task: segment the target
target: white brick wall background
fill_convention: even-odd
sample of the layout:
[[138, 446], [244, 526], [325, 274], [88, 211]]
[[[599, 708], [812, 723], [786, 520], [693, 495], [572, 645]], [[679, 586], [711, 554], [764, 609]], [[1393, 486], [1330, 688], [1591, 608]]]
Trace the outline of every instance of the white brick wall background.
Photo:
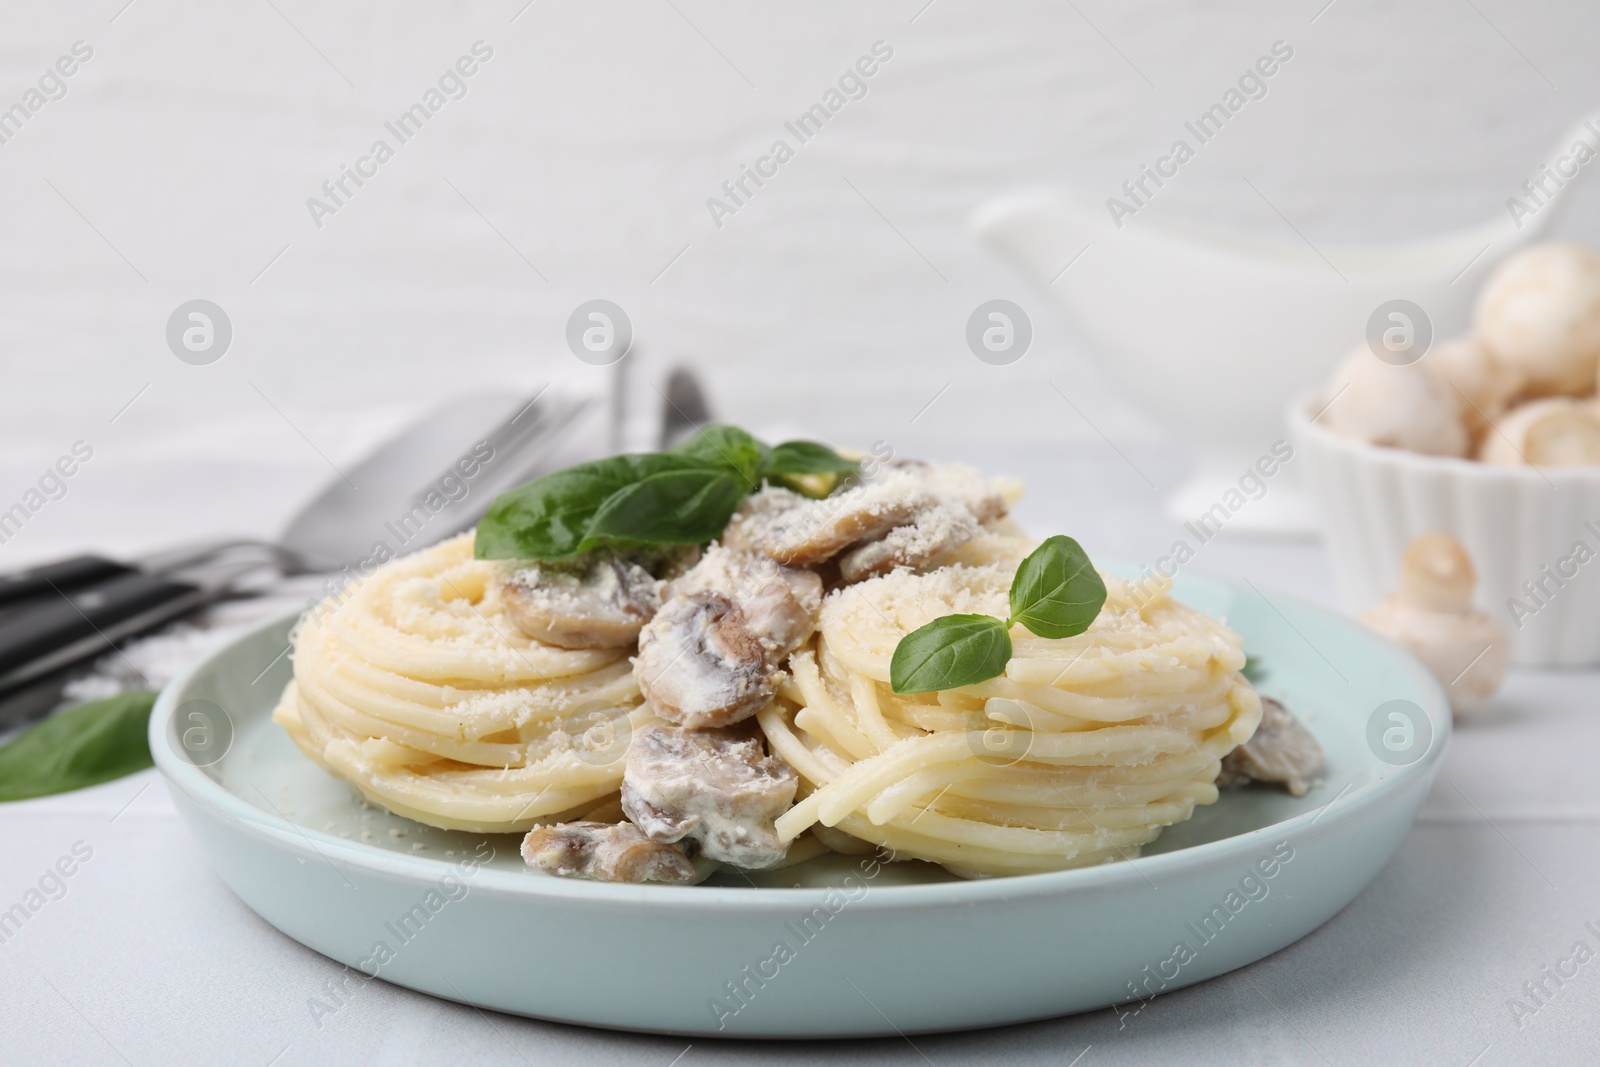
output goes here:
[[[417, 3], [103, 1], [11, 4], [0, 18], [0, 108], [11, 105], [78, 39], [95, 55], [0, 151], [0, 501], [7, 505], [77, 438], [93, 442], [96, 457], [0, 556], [7, 565], [87, 542], [124, 550], [217, 531], [267, 532], [329, 472], [316, 449], [338, 462], [445, 392], [480, 385], [526, 388], [580, 369], [561, 343], [567, 314], [584, 299], [606, 297], [629, 309], [642, 350], [697, 360], [725, 417], [758, 427], [781, 424], [849, 443], [891, 436], [910, 450], [948, 455], [1027, 444], [1076, 451], [1105, 446], [1044, 382], [1071, 382], [1078, 404], [1129, 449], [1158, 444], [1162, 432], [1108, 386], [1032, 283], [971, 238], [968, 217], [991, 194], [1051, 182], [1106, 196], [1160, 153], [1276, 39], [1291, 43], [1295, 59], [1148, 207], [1148, 218], [1192, 219], [1292, 237], [1242, 179], [1249, 177], [1312, 241], [1390, 240], [1470, 224], [1497, 213], [1563, 128], [1598, 102], [1600, 23], [1591, 4], [1469, 0], [1254, 2], [927, 2], [763, 4], [678, 0]], [[304, 204], [480, 38], [495, 52], [452, 101], [319, 230]], [[719, 230], [704, 203], [880, 39], [895, 53], [852, 101]], [[962, 342], [967, 313], [992, 296], [1033, 310], [1035, 347], [1010, 368], [979, 364]], [[167, 314], [194, 296], [217, 301], [234, 321], [233, 349], [209, 368], [181, 365], [163, 342]], [[1596, 195], [1583, 191], [1559, 232], [1597, 238]], [[944, 398], [910, 421], [946, 383]]]

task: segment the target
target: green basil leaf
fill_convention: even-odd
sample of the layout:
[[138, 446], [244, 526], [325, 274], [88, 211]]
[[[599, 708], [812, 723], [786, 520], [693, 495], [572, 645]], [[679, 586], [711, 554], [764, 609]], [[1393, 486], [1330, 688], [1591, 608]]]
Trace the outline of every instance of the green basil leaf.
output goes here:
[[745, 431], [736, 427], [724, 425], [712, 425], [700, 429], [695, 436], [671, 449], [668, 454], [685, 458], [706, 466], [720, 469], [733, 473], [749, 492], [759, 486], [759, 474], [768, 453], [767, 447]]
[[1080, 545], [1070, 537], [1057, 535], [1048, 539], [1021, 563], [1011, 586], [1010, 601], [1013, 623], [1020, 623], [1037, 636], [1053, 639], [1075, 636], [1087, 630], [1103, 607], [1107, 594], [1105, 585]]
[[711, 541], [721, 534], [746, 493], [744, 488], [729, 472], [704, 468], [664, 472], [652, 475], [612, 494], [594, 516], [587, 535], [579, 546], [581, 551], [603, 546], [620, 547], [655, 544], [691, 544]]
[[595, 516], [612, 495], [657, 473], [697, 468], [701, 465], [684, 456], [669, 454], [622, 455], [583, 464], [547, 475], [500, 494], [480, 521], [475, 536], [475, 556], [480, 559], [562, 559], [578, 554]]
[[846, 459], [824, 445], [810, 441], [797, 440], [780, 443], [771, 449], [762, 468], [762, 473], [769, 475], [838, 474], [853, 474], [859, 471], [860, 461]]
[[1012, 645], [1007, 625], [1000, 620], [986, 615], [958, 614], [938, 618], [907, 635], [898, 643], [891, 661], [891, 686], [894, 692], [903, 694], [943, 690], [984, 681], [1003, 673], [1012, 653]]
[[1259, 686], [1267, 674], [1267, 670], [1260, 657], [1247, 654], [1245, 663], [1240, 673], [1254, 686]]
[[147, 743], [148, 718], [157, 694], [146, 691], [131, 691], [109, 699], [75, 706], [48, 717], [0, 748], [0, 801], [10, 801], [70, 791], [110, 781], [154, 765]]

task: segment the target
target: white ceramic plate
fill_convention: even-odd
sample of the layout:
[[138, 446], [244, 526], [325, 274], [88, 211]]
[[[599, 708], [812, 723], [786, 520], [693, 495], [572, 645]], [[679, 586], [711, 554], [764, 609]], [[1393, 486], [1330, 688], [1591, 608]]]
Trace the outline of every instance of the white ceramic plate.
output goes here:
[[701, 886], [626, 886], [557, 879], [523, 867], [516, 837], [443, 832], [377, 810], [300, 755], [268, 716], [292, 669], [284, 652], [292, 617], [266, 624], [204, 659], [164, 691], [149, 722], [151, 749], [192, 832], [224, 881], [256, 912], [291, 937], [349, 967], [352, 987], [366, 974], [441, 997], [518, 1014], [596, 1026], [711, 1036], [826, 1037], [910, 1033], [991, 1026], [1100, 1008], [1208, 979], [1267, 956], [1317, 928], [1365, 887], [1396, 849], [1433, 780], [1451, 725], [1440, 688], [1411, 657], [1354, 624], [1291, 600], [1209, 580], [1181, 578], [1179, 599], [1228, 619], [1268, 670], [1261, 690], [1279, 697], [1314, 730], [1329, 756], [1326, 779], [1302, 799], [1259, 788], [1235, 791], [1165, 833], [1136, 860], [1088, 869], [976, 881], [957, 881], [931, 865], [831, 856], [775, 873], [719, 875]]

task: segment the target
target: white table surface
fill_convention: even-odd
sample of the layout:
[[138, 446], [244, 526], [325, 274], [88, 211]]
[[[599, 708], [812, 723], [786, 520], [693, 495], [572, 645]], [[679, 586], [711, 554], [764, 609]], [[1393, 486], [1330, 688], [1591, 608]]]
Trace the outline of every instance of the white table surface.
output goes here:
[[[1240, 972], [1160, 997], [1126, 1020], [1111, 1011], [983, 1032], [835, 1043], [718, 1042], [595, 1031], [487, 1013], [373, 981], [343, 1010], [317, 1024], [308, 1003], [340, 968], [259, 920], [211, 873], [153, 770], [79, 793], [0, 806], [0, 910], [19, 900], [78, 841], [94, 853], [0, 953], [0, 1062], [86, 1064], [439, 1062], [682, 1065], [753, 1062], [1136, 1064], [1168, 1059], [1189, 1063], [1410, 1063], [1471, 1064], [1600, 1062], [1600, 957], [1585, 966], [1519, 1026], [1508, 1004], [1581, 941], [1600, 952], [1600, 881], [1597, 683], [1592, 673], [1514, 672], [1501, 698], [1455, 735], [1436, 788], [1397, 856], [1348, 908], [1306, 939]], [[1019, 514], [1031, 527], [1070, 530], [1097, 554], [1151, 559], [1175, 531], [1160, 515], [1160, 497], [1107, 452], [1056, 457], [998, 457], [990, 465], [1030, 476], [1032, 495]], [[1192, 566], [1337, 607], [1327, 557], [1316, 544], [1222, 538], [1207, 545]], [[1132, 457], [1164, 489], [1184, 466], [1170, 453]]]

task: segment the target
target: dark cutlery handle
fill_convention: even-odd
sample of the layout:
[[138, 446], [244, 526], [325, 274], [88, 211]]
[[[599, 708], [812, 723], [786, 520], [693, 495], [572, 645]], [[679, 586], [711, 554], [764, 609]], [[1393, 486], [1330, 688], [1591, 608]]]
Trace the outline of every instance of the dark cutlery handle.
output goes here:
[[63, 590], [62, 595], [21, 608], [0, 619], [0, 676], [31, 662], [72, 644], [96, 638], [101, 632], [122, 621], [171, 601], [197, 594], [197, 586], [135, 571], [71, 591]]
[[70, 590], [132, 572], [131, 566], [101, 557], [90, 555], [80, 555], [14, 573], [0, 575], [0, 604], [56, 592]]

